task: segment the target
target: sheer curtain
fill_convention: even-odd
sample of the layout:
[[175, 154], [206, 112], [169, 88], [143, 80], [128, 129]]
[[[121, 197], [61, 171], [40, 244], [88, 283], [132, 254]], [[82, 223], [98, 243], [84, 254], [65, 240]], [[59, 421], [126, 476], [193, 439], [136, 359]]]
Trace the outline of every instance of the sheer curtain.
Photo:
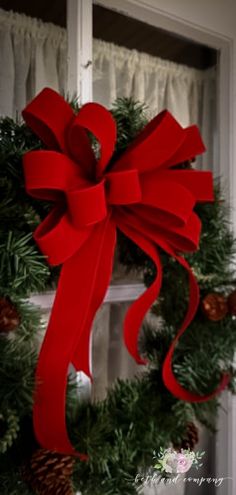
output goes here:
[[45, 86], [49, 86], [63, 93], [66, 91], [67, 66], [67, 41], [66, 30], [50, 23], [45, 23], [40, 20], [10, 11], [0, 10], [0, 114], [4, 116], [11, 116], [15, 118], [17, 114], [23, 109], [27, 102]]
[[[207, 168], [211, 164], [216, 160], [215, 145], [215, 110], [216, 74], [214, 69], [203, 71], [194, 69], [109, 43], [95, 39], [93, 45], [93, 84], [94, 100], [100, 102], [109, 107], [118, 96], [129, 96], [146, 103], [150, 118], [167, 107], [184, 127], [193, 123], [199, 124], [208, 151], [198, 162], [198, 167]], [[65, 94], [67, 86], [67, 34], [65, 29], [50, 23], [45, 23], [40, 20], [16, 13], [0, 9], [0, 115], [6, 115], [14, 117], [19, 114], [29, 100], [45, 86], [49, 86]]]
[[184, 127], [196, 123], [200, 128], [208, 150], [198, 162], [199, 168], [209, 168], [209, 163], [212, 164], [212, 160], [214, 148], [215, 122], [216, 70], [212, 68], [204, 71], [191, 68], [142, 53], [99, 40], [94, 40], [93, 51], [93, 86], [94, 100], [102, 103], [109, 107], [116, 98], [120, 96], [133, 97], [147, 105], [149, 117], [152, 117], [162, 110], [167, 108]]

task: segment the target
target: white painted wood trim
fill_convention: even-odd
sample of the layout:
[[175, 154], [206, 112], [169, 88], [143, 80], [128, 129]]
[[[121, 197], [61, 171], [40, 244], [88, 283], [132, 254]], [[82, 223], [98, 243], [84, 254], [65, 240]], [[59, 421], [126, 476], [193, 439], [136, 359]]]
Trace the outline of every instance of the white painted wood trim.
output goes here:
[[189, 22], [183, 18], [172, 15], [160, 8], [159, 8], [157, 0], [155, 6], [152, 6], [147, 2], [140, 0], [94, 0], [93, 3], [118, 12], [122, 14], [136, 19], [151, 25], [165, 30], [171, 33], [173, 33], [206, 45], [218, 50], [222, 48], [229, 39], [203, 27], [193, 21]]
[[235, 451], [236, 425], [236, 397], [227, 391], [224, 391], [221, 398], [221, 409], [217, 425], [218, 431], [216, 439], [216, 478], [226, 478], [222, 484], [217, 489], [217, 494], [222, 495], [235, 495], [235, 479], [234, 475], [235, 471]]
[[[110, 285], [107, 291], [106, 295], [104, 299], [104, 303], [114, 303], [130, 301], [134, 301], [144, 292], [145, 288], [144, 284], [140, 283], [134, 283], [128, 284], [122, 283], [124, 284], [118, 284]], [[50, 291], [40, 294], [33, 294], [30, 298], [30, 302], [40, 307], [43, 312], [48, 312], [51, 310], [55, 296], [55, 291]]]
[[68, 43], [68, 79], [67, 83], [68, 93], [70, 98], [77, 96], [79, 99], [80, 105], [92, 100], [92, 0], [67, 0], [67, 21]]

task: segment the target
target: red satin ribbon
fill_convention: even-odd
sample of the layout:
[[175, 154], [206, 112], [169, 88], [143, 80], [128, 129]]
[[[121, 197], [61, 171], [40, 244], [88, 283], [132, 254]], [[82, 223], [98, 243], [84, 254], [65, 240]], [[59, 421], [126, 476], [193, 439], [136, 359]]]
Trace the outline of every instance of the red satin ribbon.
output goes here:
[[[45, 448], [69, 454], [77, 455], [68, 438], [65, 421], [65, 402], [68, 366], [72, 362], [77, 370], [82, 370], [91, 378], [89, 363], [89, 346], [91, 327], [95, 315], [104, 298], [111, 277], [117, 227], [153, 259], [158, 272], [153, 283], [129, 308], [124, 322], [124, 338], [128, 351], [138, 363], [145, 363], [138, 352], [138, 335], [140, 326], [147, 311], [158, 296], [161, 286], [162, 268], [158, 252], [158, 245], [172, 256], [188, 271], [190, 291], [188, 311], [182, 326], [171, 345], [163, 365], [163, 380], [167, 388], [174, 396], [187, 401], [206, 401], [222, 390], [228, 382], [228, 376], [224, 374], [218, 388], [205, 397], [189, 392], [180, 385], [172, 371], [172, 357], [177, 342], [193, 318], [199, 303], [199, 288], [187, 261], [178, 253], [194, 251], [198, 248], [201, 226], [201, 222], [193, 210], [197, 201], [213, 201], [212, 176], [210, 172], [171, 169], [172, 166], [189, 159], [205, 151], [198, 129], [194, 126], [183, 129], [166, 110], [151, 121], [117, 161], [106, 171], [114, 150], [116, 138], [116, 125], [110, 112], [99, 104], [91, 103], [84, 105], [76, 117], [68, 104], [53, 90], [46, 88], [22, 112], [26, 122], [50, 150], [31, 151], [26, 154], [23, 161], [27, 193], [35, 197], [53, 201], [54, 206], [51, 212], [36, 230], [34, 236], [37, 243], [52, 265], [63, 264], [56, 295], [46, 335], [40, 353], [37, 367], [34, 412], [34, 426], [38, 441]], [[93, 133], [100, 145], [100, 157], [96, 160], [86, 131]]]

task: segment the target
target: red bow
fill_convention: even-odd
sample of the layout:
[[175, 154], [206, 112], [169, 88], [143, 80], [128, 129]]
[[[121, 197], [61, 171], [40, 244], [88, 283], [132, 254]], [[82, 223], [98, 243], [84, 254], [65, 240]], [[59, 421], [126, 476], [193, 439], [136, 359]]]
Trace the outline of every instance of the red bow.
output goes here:
[[[128, 310], [124, 325], [124, 339], [129, 352], [138, 363], [145, 363], [139, 355], [137, 343], [139, 328], [148, 309], [158, 296], [162, 279], [162, 268], [157, 248], [159, 246], [186, 268], [189, 274], [190, 292], [188, 313], [167, 354], [163, 367], [163, 381], [170, 392], [178, 398], [189, 401], [206, 401], [225, 387], [229, 377], [224, 375], [219, 387], [212, 393], [203, 397], [185, 390], [176, 379], [172, 370], [172, 356], [177, 342], [193, 318], [199, 303], [199, 291], [197, 283], [187, 261], [177, 253], [193, 251], [198, 247], [201, 225], [199, 218], [193, 211], [196, 201], [212, 201], [212, 173], [189, 170], [171, 170], [172, 166], [187, 160], [204, 151], [204, 146], [196, 126], [183, 129], [167, 111], [161, 113], [151, 121], [115, 163], [110, 164], [116, 140], [116, 125], [110, 112], [99, 104], [91, 103], [84, 105], [76, 117], [69, 105], [53, 90], [46, 88], [22, 112], [26, 122], [51, 151], [44, 150], [28, 152], [24, 157], [24, 169], [27, 192], [35, 197], [53, 201], [56, 205], [35, 232], [35, 240], [52, 265], [63, 264], [56, 295], [47, 331], [39, 357], [36, 375], [37, 385], [35, 393], [34, 422], [36, 436], [43, 447], [69, 454], [76, 454], [67, 435], [65, 423], [65, 399], [68, 367], [70, 363], [90, 376], [89, 361], [89, 345], [91, 326], [96, 312], [103, 300], [111, 277], [117, 227], [136, 243], [155, 262], [157, 273], [154, 282]], [[86, 131], [91, 132], [100, 144], [99, 159], [96, 160]]]

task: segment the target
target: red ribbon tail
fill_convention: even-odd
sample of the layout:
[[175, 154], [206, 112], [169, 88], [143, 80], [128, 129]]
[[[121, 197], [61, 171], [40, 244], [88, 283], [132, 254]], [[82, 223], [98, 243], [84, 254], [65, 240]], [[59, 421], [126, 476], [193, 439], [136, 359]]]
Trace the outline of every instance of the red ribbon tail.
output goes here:
[[177, 380], [173, 372], [172, 363], [174, 351], [179, 340], [193, 319], [199, 304], [199, 287], [190, 267], [185, 259], [175, 254], [173, 250], [164, 248], [188, 271], [189, 277], [189, 286], [190, 290], [189, 299], [189, 307], [183, 323], [172, 343], [165, 358], [162, 371], [163, 381], [166, 387], [173, 395], [179, 399], [191, 402], [205, 402], [211, 399], [221, 392], [227, 385], [229, 381], [229, 377], [228, 374], [223, 374], [220, 384], [215, 390], [208, 394], [203, 396], [186, 390]]
[[[146, 227], [139, 225], [140, 231], [139, 235], [128, 223], [123, 222], [123, 217], [122, 221], [118, 222], [119, 228], [149, 255], [153, 260], [157, 268], [160, 276], [161, 272], [161, 264], [154, 246], [157, 244], [171, 256], [175, 258], [188, 272], [189, 276], [189, 285], [190, 289], [188, 310], [183, 323], [172, 343], [163, 364], [162, 374], [164, 383], [167, 389], [177, 398], [191, 402], [203, 402], [209, 400], [221, 392], [227, 385], [229, 381], [229, 374], [223, 374], [220, 384], [214, 391], [209, 394], [203, 396], [191, 392], [187, 390], [179, 383], [172, 370], [172, 361], [175, 348], [179, 340], [193, 319], [199, 305], [199, 287], [190, 267], [187, 262], [183, 257], [177, 255], [175, 251], [161, 236], [154, 234]], [[157, 278], [152, 285], [130, 308], [127, 314], [124, 326], [125, 332], [125, 340], [127, 348], [136, 361], [141, 364], [145, 362], [140, 357], [137, 348], [137, 342], [139, 327], [146, 312], [151, 305], [158, 296], [161, 284], [161, 278], [157, 273]]]
[[[45, 448], [71, 455], [79, 455], [83, 460], [86, 455], [77, 453], [71, 444], [66, 429], [65, 406], [68, 366], [73, 360], [76, 347], [84, 330], [87, 326], [87, 320], [90, 316], [90, 305], [96, 285], [96, 279], [100, 261], [105, 256], [103, 252], [106, 235], [109, 229], [111, 238], [115, 239], [115, 228], [109, 217], [95, 226], [91, 235], [76, 254], [64, 263], [59, 282], [51, 316], [46, 334], [39, 357], [36, 375], [35, 401], [33, 414], [35, 431], [39, 443]], [[105, 283], [102, 288], [105, 289]]]
[[124, 338], [125, 344], [129, 352], [138, 364], [146, 364], [146, 361], [141, 358], [138, 349], [138, 336], [141, 325], [146, 313], [158, 296], [161, 287], [162, 279], [162, 268], [160, 259], [156, 248], [151, 241], [150, 241], [129, 226], [121, 224], [119, 228], [143, 250], [152, 260], [155, 264], [157, 271], [154, 282], [145, 291], [130, 307], [126, 315], [124, 323]]
[[73, 364], [77, 371], [83, 371], [92, 381], [92, 374], [90, 368], [90, 342], [91, 328], [94, 317], [104, 298], [111, 278], [114, 255], [116, 240], [116, 228], [112, 221], [107, 224], [107, 228], [101, 241], [99, 246], [100, 254], [96, 275], [96, 279], [86, 320], [86, 324], [82, 333], [80, 333], [73, 359]]

